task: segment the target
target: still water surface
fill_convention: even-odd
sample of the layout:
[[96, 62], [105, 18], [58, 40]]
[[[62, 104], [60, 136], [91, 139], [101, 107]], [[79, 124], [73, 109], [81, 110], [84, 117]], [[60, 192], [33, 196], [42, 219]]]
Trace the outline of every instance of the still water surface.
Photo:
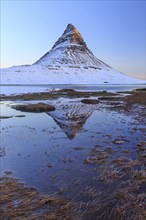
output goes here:
[[[56, 100], [54, 103], [58, 109], [54, 112], [46, 113], [23, 113], [10, 108], [16, 103], [10, 102], [5, 102], [1, 103], [1, 116], [14, 116], [11, 118], [1, 120], [1, 171], [2, 175], [6, 171], [12, 171], [14, 177], [17, 177], [27, 185], [33, 187], [37, 187], [42, 193], [54, 193], [58, 192], [63, 193], [64, 196], [74, 197], [76, 195], [80, 199], [80, 193], [85, 186], [96, 187], [103, 187], [103, 183], [96, 179], [100, 174], [93, 171], [102, 165], [86, 164], [85, 162], [89, 157], [92, 149], [97, 148], [103, 149], [110, 147], [115, 150], [115, 153], [111, 155], [104, 165], [108, 167], [108, 163], [117, 156], [126, 156], [121, 152], [124, 150], [131, 150], [127, 157], [131, 159], [135, 159], [137, 155], [135, 147], [143, 137], [144, 124], [139, 122], [135, 117], [114, 111], [111, 111], [101, 105], [85, 105], [80, 103], [76, 100], [70, 99], [71, 100], [60, 99], [57, 104]], [[127, 140], [121, 145], [116, 145], [113, 143], [115, 139], [123, 139]], [[17, 117], [22, 115], [26, 117]]]

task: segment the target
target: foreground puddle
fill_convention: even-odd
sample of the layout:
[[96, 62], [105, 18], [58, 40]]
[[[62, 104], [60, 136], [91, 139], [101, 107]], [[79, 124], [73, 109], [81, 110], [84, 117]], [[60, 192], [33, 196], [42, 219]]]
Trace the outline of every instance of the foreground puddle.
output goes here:
[[80, 219], [128, 219], [132, 220], [137, 219], [144, 219], [144, 199], [146, 175], [144, 170], [145, 160], [145, 147], [146, 141], [144, 138], [145, 127], [144, 120], [139, 120], [133, 115], [121, 113], [117, 111], [112, 111], [102, 105], [92, 105], [84, 104], [73, 99], [62, 99], [53, 102], [57, 110], [47, 113], [26, 113], [14, 110], [10, 106], [17, 103], [4, 102], [1, 106], [3, 119], [1, 117], [1, 146], [0, 150], [1, 162], [1, 172], [3, 176], [7, 171], [12, 171], [11, 177], [17, 178], [29, 187], [35, 187], [42, 194], [59, 196], [59, 198], [66, 198], [79, 206]]

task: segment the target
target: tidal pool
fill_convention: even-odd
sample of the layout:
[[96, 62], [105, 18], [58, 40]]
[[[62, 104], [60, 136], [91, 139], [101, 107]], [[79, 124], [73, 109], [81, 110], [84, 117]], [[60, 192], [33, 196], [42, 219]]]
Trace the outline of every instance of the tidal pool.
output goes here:
[[[140, 172], [143, 176], [144, 166], [144, 146], [145, 142], [144, 131], [145, 127], [144, 120], [139, 121], [136, 114], [132, 114], [123, 112], [115, 111], [108, 108], [103, 104], [91, 105], [81, 103], [79, 100], [61, 98], [50, 103], [55, 105], [56, 110], [48, 113], [26, 113], [14, 110], [10, 107], [19, 102], [1, 102], [1, 116], [11, 116], [11, 118], [1, 119], [1, 146], [0, 150], [1, 162], [1, 174], [12, 170], [12, 176], [24, 182], [27, 186], [37, 188], [41, 193], [50, 194], [59, 194], [62, 198], [67, 198], [80, 203], [90, 204], [100, 197], [100, 203], [105, 195], [120, 190], [120, 187], [124, 187], [123, 183], [125, 183], [125, 188], [128, 192], [128, 184], [136, 180], [133, 172]], [[135, 195], [144, 192], [143, 180], [138, 186], [138, 190], [135, 191]], [[98, 214], [93, 212], [92, 220], [94, 215]]]

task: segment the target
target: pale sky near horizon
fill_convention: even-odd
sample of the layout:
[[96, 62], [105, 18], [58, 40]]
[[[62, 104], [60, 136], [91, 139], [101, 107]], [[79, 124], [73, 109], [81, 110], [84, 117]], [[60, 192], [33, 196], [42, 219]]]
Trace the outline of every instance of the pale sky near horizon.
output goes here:
[[145, 51], [146, 47], [145, 14], [145, 9], [146, 5], [145, 0], [126, 0], [80, 1], [58, 1], [20, 0], [1, 0], [1, 67], [8, 67], [16, 65], [31, 64], [38, 60], [42, 56], [51, 49], [54, 44], [63, 33], [68, 23], [74, 24], [83, 37], [85, 41], [96, 57], [118, 70], [124, 73], [137, 78], [146, 79], [145, 73], [146, 69], [145, 61], [146, 57]]

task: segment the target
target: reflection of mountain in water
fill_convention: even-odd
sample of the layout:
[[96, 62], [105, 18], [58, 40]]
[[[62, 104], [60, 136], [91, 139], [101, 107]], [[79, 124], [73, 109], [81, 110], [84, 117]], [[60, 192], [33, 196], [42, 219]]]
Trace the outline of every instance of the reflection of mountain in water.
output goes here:
[[54, 120], [65, 133], [68, 137], [69, 139], [73, 139], [79, 132], [82, 128], [86, 121], [91, 115], [95, 109], [95, 105], [87, 105], [80, 103], [68, 103], [66, 104], [60, 105], [55, 109], [57, 110], [47, 113], [47, 114], [51, 116]]

